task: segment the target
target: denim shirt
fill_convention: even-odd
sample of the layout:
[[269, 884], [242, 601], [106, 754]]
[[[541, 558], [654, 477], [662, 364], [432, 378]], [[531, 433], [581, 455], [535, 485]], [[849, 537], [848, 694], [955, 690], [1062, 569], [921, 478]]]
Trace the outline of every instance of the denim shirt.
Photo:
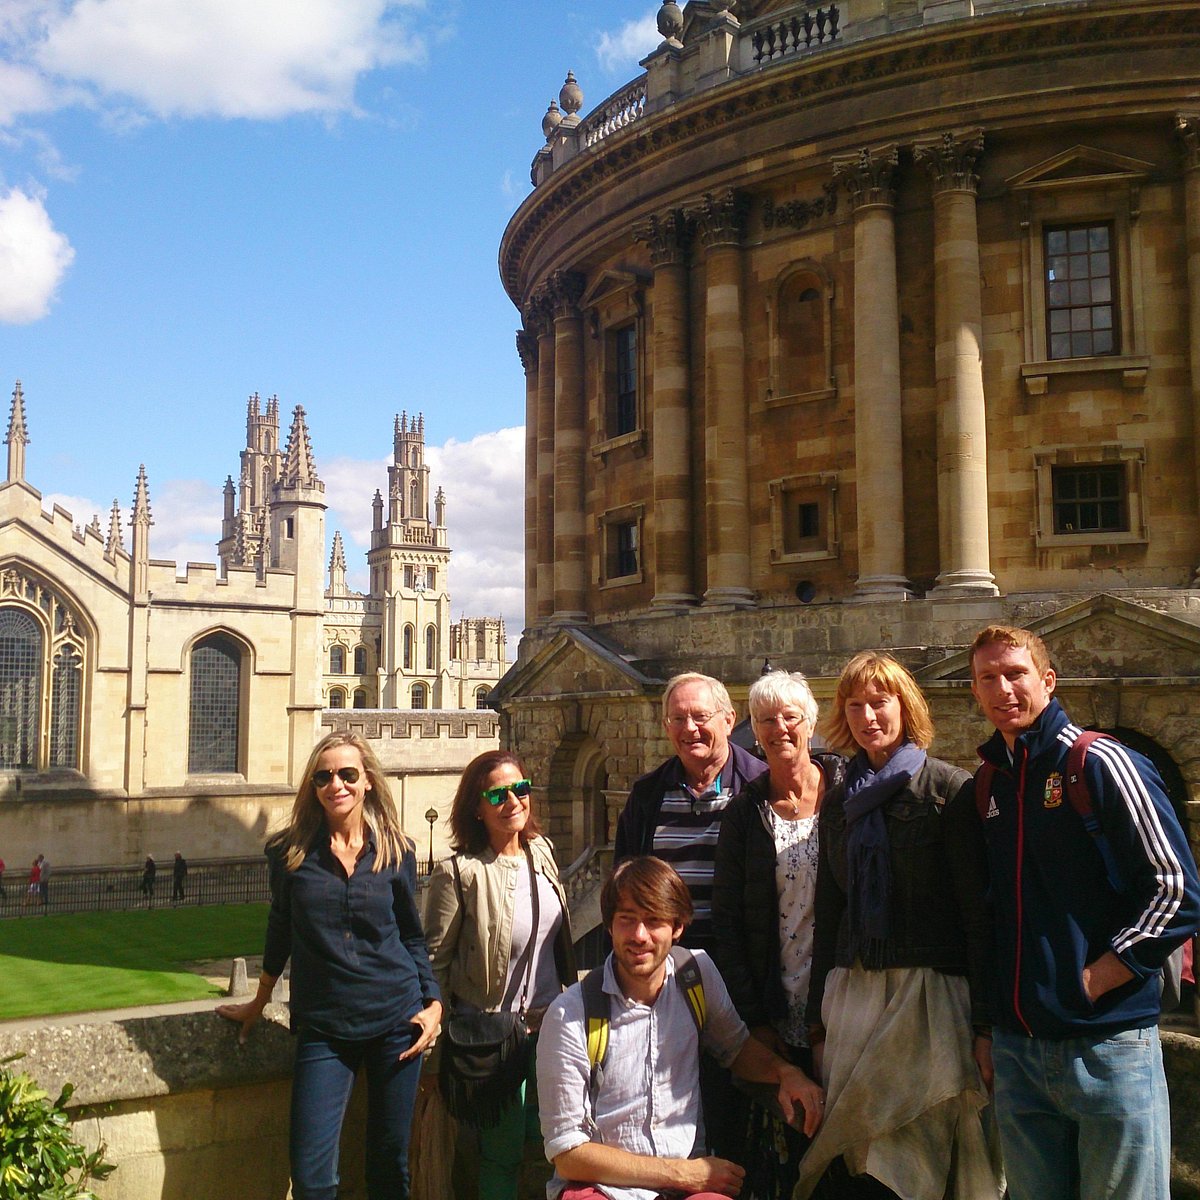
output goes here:
[[407, 849], [397, 865], [374, 872], [376, 846], [369, 832], [365, 848], [349, 878], [331, 851], [327, 835], [318, 840], [296, 871], [286, 871], [282, 856], [272, 845], [267, 848], [272, 896], [263, 965], [265, 973], [278, 976], [291, 956], [291, 1010], [293, 1025], [334, 1037], [356, 1040], [374, 1038], [405, 1023], [430, 1000], [441, 998], [429, 962], [424, 935], [415, 902], [416, 869], [413, 851]]

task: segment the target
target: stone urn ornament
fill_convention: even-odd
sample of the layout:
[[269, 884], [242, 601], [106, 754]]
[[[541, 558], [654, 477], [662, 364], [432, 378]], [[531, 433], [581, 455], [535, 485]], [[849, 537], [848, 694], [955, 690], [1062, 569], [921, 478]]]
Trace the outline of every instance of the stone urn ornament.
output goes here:
[[682, 10], [674, 0], [664, 0], [657, 16], [657, 27], [664, 40], [678, 42], [683, 29], [684, 21]]

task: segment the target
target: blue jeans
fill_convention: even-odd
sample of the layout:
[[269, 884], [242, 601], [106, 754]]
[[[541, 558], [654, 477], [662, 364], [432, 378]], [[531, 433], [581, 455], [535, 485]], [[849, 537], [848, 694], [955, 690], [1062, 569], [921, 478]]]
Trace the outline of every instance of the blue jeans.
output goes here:
[[1011, 1200], [1169, 1200], [1170, 1148], [1169, 1102], [1157, 1026], [1120, 1032], [1108, 1038], [1036, 1039], [996, 1031], [993, 1047], [995, 1074], [995, 1107]]
[[397, 1057], [413, 1043], [416, 1026], [405, 1025], [378, 1038], [365, 1041], [342, 1041], [304, 1030], [298, 1032], [291, 1102], [290, 1155], [294, 1200], [336, 1200], [339, 1179], [338, 1168], [340, 1133], [358, 1069], [364, 1067], [367, 1081], [366, 1181], [368, 1200], [407, 1200], [409, 1193], [408, 1156], [410, 1129], [420, 1070], [420, 1057], [400, 1064]]

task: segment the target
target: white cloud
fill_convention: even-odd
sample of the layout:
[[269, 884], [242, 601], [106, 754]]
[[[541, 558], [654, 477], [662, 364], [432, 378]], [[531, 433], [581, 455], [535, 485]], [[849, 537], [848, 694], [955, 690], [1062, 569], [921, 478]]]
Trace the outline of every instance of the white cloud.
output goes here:
[[354, 110], [354, 91], [360, 76], [373, 69], [424, 60], [425, 43], [404, 18], [421, 5], [411, 0], [165, 0], [3, 0], [14, 8], [0, 23], [0, 122], [86, 99], [103, 110], [129, 108], [153, 116], [277, 118], [296, 113], [335, 114]]
[[627, 22], [614, 33], [604, 32], [600, 33], [597, 45], [597, 58], [606, 72], [614, 73], [626, 69], [632, 69], [658, 46], [662, 39], [657, 27], [657, 17], [654, 11], [641, 18]]
[[[523, 627], [524, 517], [524, 429], [517, 427], [480, 435], [466, 442], [451, 439], [442, 446], [425, 447], [434, 493], [439, 486], [446, 493], [449, 542], [452, 551], [449, 580], [453, 616], [504, 616], [510, 639], [510, 655], [515, 653], [515, 641]], [[366, 461], [343, 458], [318, 462], [318, 472], [326, 487], [328, 535], [340, 528], [344, 539], [350, 587], [362, 590], [367, 586], [365, 551], [369, 547], [373, 498], [376, 488], [387, 495], [387, 459]]]
[[14, 188], [0, 195], [0, 323], [25, 324], [45, 317], [63, 277], [73, 261], [75, 253], [66, 236], [56, 230], [40, 196]]

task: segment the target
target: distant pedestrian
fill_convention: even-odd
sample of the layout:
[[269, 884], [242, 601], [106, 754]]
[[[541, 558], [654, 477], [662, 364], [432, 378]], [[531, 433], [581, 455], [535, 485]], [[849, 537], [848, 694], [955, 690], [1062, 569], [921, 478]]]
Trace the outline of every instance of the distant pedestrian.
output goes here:
[[179, 851], [175, 851], [172, 872], [172, 904], [182, 903], [184, 899], [184, 883], [188, 870], [187, 862]]
[[7, 899], [7, 893], [3, 883], [3, 877], [5, 869], [5, 861], [0, 857], [0, 900], [4, 900]]
[[147, 855], [143, 869], [140, 888], [141, 893], [148, 901], [152, 901], [157, 868], [155, 861], [151, 855]]
[[38, 889], [41, 902], [44, 911], [48, 910], [48, 884], [51, 870], [49, 861], [43, 855], [39, 855], [40, 865], [40, 871], [38, 883]]
[[27, 892], [21, 907], [27, 907], [36, 899], [40, 898], [41, 892], [40, 884], [43, 859], [43, 855], [38, 854], [31, 866]]

